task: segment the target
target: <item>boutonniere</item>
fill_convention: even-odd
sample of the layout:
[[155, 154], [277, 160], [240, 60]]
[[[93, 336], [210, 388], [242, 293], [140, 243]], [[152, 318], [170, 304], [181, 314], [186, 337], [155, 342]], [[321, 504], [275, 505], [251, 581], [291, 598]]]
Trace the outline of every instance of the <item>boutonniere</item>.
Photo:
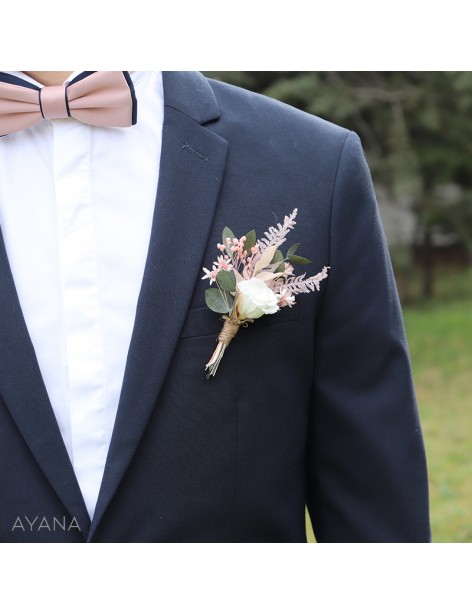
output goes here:
[[306, 272], [298, 276], [293, 275], [294, 265], [311, 264], [310, 260], [295, 253], [299, 248], [300, 242], [291, 246], [284, 257], [279, 248], [286, 240], [286, 235], [296, 224], [295, 219], [298, 210], [295, 208], [292, 213], [284, 218], [284, 223], [270, 228], [262, 239], [257, 240], [254, 229], [238, 239], [230, 229], [225, 227], [222, 234], [222, 243], [218, 243], [217, 247], [222, 253], [213, 264], [212, 270], [202, 267], [205, 274], [201, 279], [209, 279], [210, 287], [215, 281], [216, 287], [205, 290], [205, 300], [208, 307], [214, 312], [223, 314], [224, 324], [218, 338], [218, 343], [212, 356], [205, 367], [206, 377], [214, 376], [226, 349], [241, 326], [246, 327], [257, 318], [274, 313], [283, 308], [291, 308], [295, 303], [295, 295], [320, 289], [320, 281], [327, 277], [327, 266], [323, 267], [322, 271], [311, 277], [305, 278]]

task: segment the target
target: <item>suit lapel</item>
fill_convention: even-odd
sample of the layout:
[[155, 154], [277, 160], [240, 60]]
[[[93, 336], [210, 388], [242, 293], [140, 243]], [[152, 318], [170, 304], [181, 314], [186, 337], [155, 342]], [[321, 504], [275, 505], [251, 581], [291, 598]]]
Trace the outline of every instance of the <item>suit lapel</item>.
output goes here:
[[12, 275], [2, 234], [0, 230], [0, 390], [0, 394], [12, 417], [40, 467], [72, 518], [76, 518], [85, 538], [90, 526], [90, 519], [52, 408], [42, 377], [35, 353], [23, 315]]
[[227, 151], [227, 141], [202, 125], [220, 115], [211, 87], [200, 73], [164, 73], [164, 98], [165, 106], [162, 149], [158, 188], [149, 247], [133, 332], [129, 350], [117, 415], [98, 501], [89, 536], [92, 538], [130, 462], [156, 403], [175, 349], [195, 285], [201, 275], [202, 261], [223, 177]]

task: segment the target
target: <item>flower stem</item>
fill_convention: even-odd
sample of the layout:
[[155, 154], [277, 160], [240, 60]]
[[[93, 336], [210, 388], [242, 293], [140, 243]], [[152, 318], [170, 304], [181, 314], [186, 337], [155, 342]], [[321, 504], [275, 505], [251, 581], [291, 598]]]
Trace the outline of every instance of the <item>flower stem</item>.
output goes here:
[[218, 337], [218, 344], [210, 360], [205, 367], [206, 375], [207, 379], [215, 375], [226, 348], [234, 337], [239, 329], [240, 323], [226, 315], [224, 316], [225, 322], [221, 331]]

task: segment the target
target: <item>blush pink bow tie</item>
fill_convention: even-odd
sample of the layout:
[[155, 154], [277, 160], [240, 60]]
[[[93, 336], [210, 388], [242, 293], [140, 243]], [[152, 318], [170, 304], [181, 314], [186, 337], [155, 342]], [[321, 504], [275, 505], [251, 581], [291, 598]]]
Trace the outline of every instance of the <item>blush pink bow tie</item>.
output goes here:
[[45, 86], [41, 88], [27, 81], [0, 71], [0, 135], [4, 136], [33, 126], [44, 119], [51, 119], [72, 117], [84, 123], [98, 126], [127, 127], [136, 124], [137, 102], [132, 81], [127, 71], [90, 71], [81, 73], [70, 82], [59, 86]]

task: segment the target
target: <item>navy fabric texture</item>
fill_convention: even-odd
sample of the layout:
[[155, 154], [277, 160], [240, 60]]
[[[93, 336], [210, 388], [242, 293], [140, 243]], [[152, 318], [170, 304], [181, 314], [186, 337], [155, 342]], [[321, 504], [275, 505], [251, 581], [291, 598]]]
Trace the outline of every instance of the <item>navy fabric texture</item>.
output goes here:
[[[400, 305], [369, 171], [358, 135], [268, 98], [192, 73], [164, 73], [165, 115], [159, 185], [148, 254], [114, 431], [95, 515], [90, 522], [47, 395], [17, 297], [3, 242], [0, 246], [0, 541], [183, 542], [305, 542], [305, 504], [309, 510], [318, 542], [426, 542], [430, 540], [426, 462]], [[259, 236], [298, 207], [298, 217], [281, 251], [300, 241], [300, 253], [313, 261], [294, 270], [312, 276], [325, 265], [332, 267], [319, 292], [297, 295], [297, 304], [240, 329], [229, 346], [214, 378], [206, 380], [204, 368], [213, 352], [222, 320], [205, 306], [202, 266], [211, 268], [224, 225], [240, 236], [254, 228]]]

